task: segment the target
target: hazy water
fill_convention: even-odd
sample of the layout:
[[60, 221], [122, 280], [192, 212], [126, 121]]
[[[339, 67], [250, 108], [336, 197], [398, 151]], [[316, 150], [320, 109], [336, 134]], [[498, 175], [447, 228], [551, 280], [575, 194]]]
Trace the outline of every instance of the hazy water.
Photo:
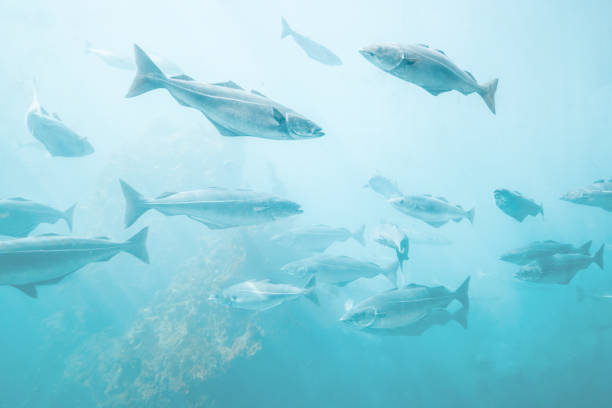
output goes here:
[[[60, 284], [42, 288], [36, 301], [9, 287], [0, 287], [0, 407], [201, 407], [285, 407], [610, 406], [612, 305], [576, 301], [575, 286], [599, 291], [611, 288], [611, 275], [592, 266], [566, 286], [534, 286], [512, 279], [514, 266], [497, 261], [500, 253], [533, 240], [550, 239], [579, 244], [592, 239], [595, 247], [612, 240], [610, 214], [558, 200], [566, 191], [612, 175], [609, 105], [612, 101], [610, 4], [602, 1], [426, 2], [282, 1], [82, 2], [71, 1], [31, 2], [4, 0], [0, 3], [0, 31], [3, 41], [0, 92], [4, 97], [1, 107], [0, 196], [22, 196], [63, 209], [77, 202], [74, 234], [85, 236], [107, 235], [120, 241], [149, 224], [150, 266], [122, 253], [110, 262], [90, 265]], [[452, 202], [476, 208], [475, 225], [450, 223], [439, 230], [454, 243], [444, 247], [412, 246], [407, 270], [412, 281], [454, 287], [471, 274], [469, 330], [453, 322], [417, 337], [397, 338], [376, 337], [352, 330], [338, 322], [344, 302], [386, 289], [384, 279], [356, 283], [342, 290], [320, 289], [321, 307], [301, 300], [258, 314], [210, 305], [206, 298], [218, 288], [249, 278], [282, 278], [277, 271], [289, 255], [263, 242], [292, 225], [373, 226], [384, 220], [425, 229], [430, 228], [395, 211], [363, 184], [377, 171], [396, 180], [404, 192], [444, 195]], [[206, 82], [233, 80], [248, 89], [255, 89], [321, 124], [327, 135], [321, 139], [293, 142], [222, 138], [201, 113], [180, 106], [163, 90], [124, 100], [133, 74], [110, 67], [84, 51], [85, 42], [129, 56], [133, 42], [173, 61], [189, 75]], [[124, 202], [117, 179], [125, 179], [147, 195], [219, 185], [276, 192], [303, 205], [304, 215], [259, 227], [215, 232], [185, 218], [148, 213], [126, 232], [123, 227]], [[478, 96], [453, 92], [434, 97], [377, 69], [357, 53], [358, 48], [377, 42], [425, 43], [439, 49], [482, 82], [498, 76], [497, 116], [491, 114]], [[32, 96], [31, 78], [38, 79], [40, 102], [92, 142], [96, 154], [80, 159], [51, 158], [43, 151], [18, 145], [32, 140], [23, 121]], [[516, 189], [544, 204], [545, 215], [519, 224], [495, 208], [492, 191], [501, 187]], [[281, 15], [299, 32], [325, 44], [342, 58], [344, 65], [330, 68], [307, 58], [290, 37], [280, 41]], [[363, 257], [386, 263], [392, 254], [369, 239], [365, 251], [353, 241], [334, 245], [328, 252]], [[67, 232], [61, 222], [34, 232]]]

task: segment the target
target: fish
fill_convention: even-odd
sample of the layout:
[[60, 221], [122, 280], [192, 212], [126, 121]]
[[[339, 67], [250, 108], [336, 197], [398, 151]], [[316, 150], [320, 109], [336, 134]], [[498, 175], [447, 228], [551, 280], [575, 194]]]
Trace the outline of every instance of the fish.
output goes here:
[[291, 29], [285, 19], [281, 17], [282, 28], [281, 39], [291, 36], [304, 52], [311, 58], [323, 64], [333, 66], [342, 65], [341, 59], [331, 51], [322, 45], [309, 38], [302, 35]]
[[375, 175], [370, 178], [367, 183], [364, 187], [370, 188], [377, 193], [388, 199], [399, 197], [403, 197], [403, 193], [399, 189], [395, 183], [388, 178], [384, 176], [380, 175]]
[[596, 181], [592, 184], [582, 188], [571, 191], [562, 196], [561, 200], [576, 204], [597, 207], [609, 212], [612, 212], [612, 179], [606, 180], [601, 179]]
[[557, 254], [547, 257], [539, 259], [521, 267], [514, 275], [518, 279], [535, 283], [544, 283], [567, 284], [571, 281], [578, 271], [588, 268], [593, 263], [597, 264], [603, 271], [603, 259], [604, 245], [593, 256], [582, 254]]
[[27, 128], [33, 137], [43, 144], [47, 151], [54, 157], [82, 157], [92, 154], [95, 150], [87, 138], [81, 136], [67, 126], [56, 113], [49, 114], [45, 108], [39, 103], [36, 88], [34, 88], [33, 101], [27, 112], [26, 119]]
[[76, 204], [65, 211], [60, 211], [45, 205], [34, 202], [21, 197], [12, 198], [0, 200], [0, 235], [20, 238], [28, 236], [39, 224], [44, 223], [54, 224], [62, 218], [66, 223], [71, 232], [72, 228], [73, 215]]
[[373, 239], [378, 243], [394, 250], [401, 270], [403, 270], [403, 263], [409, 259], [409, 239], [406, 233], [395, 224], [382, 224], [373, 231]]
[[[86, 55], [94, 55], [111, 67], [126, 70], [136, 70], [136, 66], [132, 58], [116, 54], [111, 51], [94, 47], [88, 42], [86, 42], [85, 49]], [[166, 58], [158, 55], [150, 54], [152, 61], [167, 75], [178, 75], [183, 74], [183, 70], [174, 63]]]
[[462, 70], [453, 62], [447, 56], [443, 51], [421, 44], [408, 45], [390, 44], [376, 44], [360, 49], [360, 54], [378, 68], [405, 81], [410, 82], [424, 89], [432, 95], [436, 96], [444, 92], [455, 90], [465, 95], [476, 93], [480, 95], [492, 113], [496, 114], [495, 101], [495, 95], [498, 84], [497, 78], [483, 84], [479, 84], [470, 72]]
[[183, 215], [203, 224], [212, 229], [225, 229], [234, 227], [255, 225], [273, 221], [280, 218], [303, 213], [299, 204], [264, 193], [249, 190], [212, 187], [206, 189], [182, 192], [166, 192], [155, 198], [147, 198], [143, 196], [124, 181], [120, 180], [121, 187], [126, 201], [125, 226], [129, 227], [143, 214], [149, 210], [154, 209], [167, 216], [174, 216]]
[[612, 303], [612, 293], [608, 292], [590, 293], [586, 293], [582, 287], [578, 286], [576, 288], [576, 297], [578, 302], [581, 302], [586, 299], [595, 301], [608, 303]]
[[247, 91], [231, 81], [214, 84], [201, 83], [186, 75], [167, 77], [155, 64], [140, 47], [134, 45], [137, 71], [134, 81], [126, 96], [128, 99], [159, 88], [165, 88], [180, 105], [193, 108], [200, 111], [215, 127], [221, 135], [230, 137], [245, 136], [278, 140], [298, 140], [322, 137], [324, 133], [318, 125], [288, 108], [273, 101], [257, 91]]
[[589, 256], [592, 243], [592, 241], [588, 241], [578, 248], [570, 244], [560, 243], [553, 240], [547, 240], [545, 241], [536, 241], [524, 246], [508, 252], [504, 254], [500, 257], [500, 260], [519, 265], [526, 265], [537, 259], [549, 257], [556, 254], [581, 254]]
[[434, 321], [439, 321], [432, 314], [446, 308], [454, 300], [458, 300], [465, 308], [469, 307], [468, 291], [470, 278], [469, 277], [453, 292], [442, 286], [431, 287], [415, 284], [410, 284], [404, 287], [387, 291], [370, 297], [358, 303], [345, 312], [340, 321], [358, 329], [376, 334], [387, 334], [416, 327], [416, 325], [426, 326]]
[[335, 242], [344, 242], [351, 238], [363, 246], [365, 245], [364, 235], [365, 225], [363, 225], [358, 229], [352, 232], [345, 228], [340, 228], [319, 224], [319, 225], [300, 227], [295, 227], [284, 233], [273, 236], [271, 240], [276, 243], [285, 247], [290, 248], [298, 249], [310, 252], [323, 252]]
[[281, 267], [281, 272], [302, 278], [310, 276], [317, 276], [317, 281], [337, 286], [342, 287], [360, 278], [373, 278], [379, 275], [384, 275], [395, 287], [397, 284], [397, 271], [399, 266], [399, 262], [394, 262], [386, 267], [382, 267], [375, 263], [356, 259], [346, 256], [324, 255], [317, 255], [289, 263]]
[[122, 251], [128, 253], [149, 264], [149, 258], [146, 246], [148, 227], [146, 227], [125, 242], [114, 242], [105, 237], [87, 238], [80, 238], [55, 234], [46, 234], [34, 237], [21, 238], [5, 241], [0, 241], [0, 285], [7, 285], [15, 287], [33, 299], [38, 297], [37, 287], [56, 284], [66, 277], [93, 262], [106, 262]]
[[498, 189], [494, 191], [494, 197], [498, 208], [511, 217], [520, 222], [521, 222], [529, 215], [536, 217], [539, 214], [544, 215], [543, 206], [538, 204], [532, 199], [527, 198], [517, 191], [512, 191], [505, 189]]
[[316, 278], [312, 277], [304, 288], [298, 287], [289, 284], [277, 283], [273, 283], [268, 280], [251, 280], [233, 285], [219, 293], [210, 296], [209, 301], [219, 304], [226, 305], [235, 308], [258, 311], [265, 311], [278, 306], [283, 303], [303, 297], [318, 305], [319, 301], [315, 291], [316, 285]]
[[455, 206], [449, 203], [447, 199], [443, 197], [434, 197], [431, 195], [430, 194], [415, 196], [405, 196], [388, 199], [388, 202], [397, 210], [405, 214], [418, 219], [433, 227], [438, 228], [450, 221], [460, 222], [464, 217], [473, 224], [475, 209], [466, 211], [459, 205]]

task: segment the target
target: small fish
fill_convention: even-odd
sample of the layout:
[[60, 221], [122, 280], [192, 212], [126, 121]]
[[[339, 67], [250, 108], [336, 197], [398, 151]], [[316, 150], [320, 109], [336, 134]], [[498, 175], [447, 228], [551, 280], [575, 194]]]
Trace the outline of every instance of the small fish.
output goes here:
[[342, 65], [341, 59], [331, 51], [322, 45], [292, 30], [284, 18], [281, 19], [282, 27], [281, 39], [291, 35], [296, 42], [309, 57], [323, 64], [330, 65]]
[[475, 209], [466, 211], [459, 205], [455, 206], [451, 204], [443, 197], [434, 197], [430, 195], [423, 195], [421, 196], [405, 196], [389, 199], [388, 201], [394, 208], [403, 213], [412, 217], [419, 219], [433, 227], [437, 228], [452, 220], [459, 223], [464, 217], [472, 224], [475, 213]]
[[400, 334], [403, 329], [409, 331], [417, 327], [427, 327], [439, 321], [439, 317], [434, 317], [441, 309], [445, 309], [454, 299], [458, 300], [465, 308], [469, 307], [468, 291], [469, 281], [469, 276], [454, 293], [443, 286], [429, 287], [421, 285], [411, 284], [399, 289], [395, 289], [375, 295], [355, 305], [342, 316], [340, 320], [356, 328], [376, 334]]
[[317, 138], [324, 135], [322, 129], [313, 122], [256, 91], [249, 92], [232, 82], [212, 84], [201, 83], [185, 75], [167, 77], [140, 47], [135, 45], [135, 58], [138, 72], [126, 97], [131, 98], [158, 88], [164, 88], [173, 96], [180, 105], [193, 108], [200, 111], [214, 125], [221, 135], [230, 137], [247, 136], [278, 140], [293, 140]]
[[212, 187], [201, 190], [182, 192], [166, 192], [155, 198], [146, 198], [122, 180], [120, 182], [126, 202], [125, 227], [131, 226], [142, 214], [149, 210], [154, 209], [165, 215], [170, 216], [184, 215], [207, 226], [211, 229], [222, 229], [260, 224], [273, 221], [280, 218], [303, 213], [299, 204], [270, 195], [249, 190], [238, 189], [234, 190]]
[[368, 182], [364, 187], [370, 188], [377, 193], [388, 199], [399, 197], [403, 197], [403, 193], [399, 189], [395, 183], [388, 178], [380, 175], [375, 175], [370, 178]]
[[591, 256], [583, 254], [556, 254], [549, 257], [541, 258], [522, 267], [514, 275], [516, 278], [535, 283], [544, 283], [567, 284], [571, 281], [578, 271], [588, 268], [593, 263], [597, 264], [603, 271], [603, 259], [604, 245], [602, 245], [595, 255]]
[[403, 263], [409, 259], [409, 239], [406, 233], [394, 224], [383, 224], [373, 231], [374, 240], [378, 243], [394, 250], [396, 254], [400, 268], [403, 270]]
[[365, 225], [353, 232], [345, 228], [339, 228], [320, 224], [315, 226], [297, 227], [292, 229], [285, 233], [272, 237], [272, 241], [285, 247], [298, 249], [310, 252], [323, 252], [335, 242], [343, 242], [351, 238], [363, 246], [365, 245], [364, 235]]
[[304, 288], [293, 286], [288, 284], [272, 283], [268, 280], [261, 280], [259, 281], [251, 280], [234, 285], [224, 290], [220, 294], [216, 294], [209, 297], [209, 301], [225, 305], [236, 308], [258, 311], [265, 311], [278, 306], [283, 303], [303, 297], [318, 305], [319, 303], [318, 298], [315, 292], [316, 279], [313, 277]]
[[34, 92], [33, 101], [26, 115], [26, 122], [28, 129], [34, 138], [43, 144], [48, 152], [55, 157], [81, 157], [94, 153], [94, 148], [86, 138], [79, 135], [64, 124], [57, 114], [49, 114], [39, 103], [36, 88], [34, 88]]
[[144, 228], [126, 242], [112, 242], [105, 237], [93, 238], [78, 238], [53, 234], [47, 234], [35, 237], [22, 238], [6, 241], [0, 241], [0, 285], [8, 285], [13, 286], [32, 298], [37, 298], [37, 286], [44, 285], [53, 285], [92, 262], [106, 262], [112, 258], [120, 252], [126, 252], [148, 264], [149, 259], [146, 247], [148, 228]]
[[604, 211], [612, 212], [612, 179], [606, 181], [602, 179], [594, 182], [594, 183], [583, 188], [571, 191], [562, 196], [561, 200], [570, 202], [577, 204], [602, 208]]
[[72, 232], [72, 222], [75, 205], [63, 212], [44, 205], [19, 197], [14, 198], [0, 200], [0, 235], [15, 237], [25, 237], [31, 233], [39, 224], [44, 223], [55, 224], [60, 218], [64, 220]]
[[589, 257], [592, 241], [589, 241], [579, 247], [575, 247], [570, 244], [566, 244], [551, 240], [539, 241], [533, 242], [525, 246], [506, 253], [501, 256], [499, 260], [519, 265], [525, 265], [541, 258], [549, 257], [556, 254], [583, 254]]
[[384, 275], [395, 287], [397, 284], [397, 271], [399, 266], [399, 262], [394, 262], [386, 267], [382, 267], [372, 262], [364, 261], [345, 256], [323, 255], [317, 255], [315, 256], [292, 262], [283, 266], [280, 271], [302, 278], [309, 276], [316, 276], [318, 281], [341, 287], [361, 278], [373, 278], [379, 275]]
[[455, 90], [465, 95], [476, 93], [480, 95], [490, 110], [495, 114], [495, 93], [497, 89], [498, 78], [484, 84], [478, 84], [471, 72], [461, 70], [441, 51], [422, 44], [401, 46], [396, 44], [382, 44], [365, 47], [359, 51], [367, 60], [382, 70], [401, 79], [415, 84], [435, 96], [448, 91]]
[[[129, 57], [118, 55], [108, 50], [93, 47], [89, 42], [86, 42], [85, 49], [86, 55], [95, 55], [108, 65], [115, 68], [126, 70], [135, 70], [136, 66], [133, 60]], [[150, 54], [151, 58], [160, 69], [167, 75], [178, 75], [183, 74], [183, 70], [171, 61], [158, 55]]]
[[521, 222], [529, 215], [536, 217], [539, 214], [545, 215], [544, 213], [542, 205], [538, 205], [533, 199], [529, 199], [523, 196], [520, 192], [507, 190], [508, 189], [498, 189], [494, 191], [494, 195], [497, 207], [501, 209], [506, 214], [520, 222]]

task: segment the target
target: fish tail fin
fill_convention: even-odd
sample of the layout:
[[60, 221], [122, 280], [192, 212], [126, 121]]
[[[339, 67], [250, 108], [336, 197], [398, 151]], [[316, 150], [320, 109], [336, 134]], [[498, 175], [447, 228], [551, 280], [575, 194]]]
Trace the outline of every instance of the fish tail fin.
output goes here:
[[407, 239], [403, 239], [400, 244], [400, 249], [396, 251], [396, 255], [399, 263], [399, 267], [402, 272], [403, 272], [403, 265], [405, 261], [409, 260], [409, 240]]
[[605, 245], [606, 244], [602, 244], [602, 245], [595, 255], [593, 257], [593, 262], [595, 262], [603, 271], [604, 267], [603, 260], [603, 256]]
[[146, 199], [139, 193], [124, 181], [120, 180], [121, 187], [123, 192], [126, 203], [125, 224], [126, 228], [130, 227], [142, 214], [146, 212], [149, 208], [146, 204]]
[[282, 26], [282, 28], [281, 39], [293, 34], [293, 32], [292, 30], [284, 18], [281, 18]]
[[543, 204], [542, 202], [540, 205], [540, 213], [542, 216], [543, 217], [544, 217], [544, 213]]
[[63, 211], [62, 218], [64, 219], [68, 226], [70, 231], [72, 231], [73, 227], [73, 220], [74, 210], [76, 206], [76, 204], [72, 206], [64, 212]]
[[455, 294], [456, 299], [465, 307], [463, 308], [468, 308], [469, 306], [468, 290], [469, 288], [470, 277], [468, 276], [460, 286], [456, 289]]
[[590, 255], [590, 249], [592, 244], [592, 240], [589, 241], [585, 243], [579, 248], [581, 253], [582, 253], [585, 255]]
[[144, 227], [142, 230], [137, 233], [126, 242], [125, 252], [129, 253], [139, 259], [145, 263], [149, 264], [149, 257], [148, 252], [146, 247], [146, 243], [148, 232], [148, 227]]
[[475, 208], [473, 208], [467, 212], [466, 213], [465, 215], [468, 220], [472, 225], [474, 221], [475, 212]]
[[493, 80], [484, 84], [480, 86], [479, 94], [483, 99], [486, 104], [493, 114], [497, 113], [496, 112], [495, 103], [495, 94], [497, 89], [498, 83], [498, 79], [493, 79]]
[[461, 307], [460, 309], [453, 313], [452, 318], [460, 324], [464, 329], [468, 329], [468, 314], [469, 308], [467, 307]]
[[138, 45], [134, 45], [134, 55], [137, 68], [137, 72], [130, 89], [126, 95], [127, 98], [133, 97], [164, 86], [160, 80], [166, 79], [166, 77], [156, 64], [151, 59]]
[[365, 233], [365, 225], [362, 225], [361, 227], [352, 233], [352, 238], [360, 244], [360, 245], [365, 246], [364, 231]]
[[314, 275], [308, 282], [304, 288], [304, 296], [309, 300], [315, 304], [320, 305], [318, 297], [315, 291], [316, 287], [316, 279]]
[[400, 260], [396, 260], [398, 261], [395, 261], [390, 265], [383, 271], [384, 276], [391, 282], [394, 287], [397, 287], [398, 275], [398, 270], [401, 266], [402, 262]]
[[578, 302], [580, 302], [584, 300], [585, 296], [584, 290], [581, 286], [577, 286], [576, 289], [576, 298]]

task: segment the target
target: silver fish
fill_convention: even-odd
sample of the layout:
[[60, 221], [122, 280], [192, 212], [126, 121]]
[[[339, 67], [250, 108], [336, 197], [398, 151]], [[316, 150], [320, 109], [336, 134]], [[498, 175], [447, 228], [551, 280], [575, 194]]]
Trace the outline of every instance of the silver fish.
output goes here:
[[135, 57], [138, 70], [133, 83], [126, 97], [133, 97], [158, 88], [165, 88], [181, 105], [199, 110], [206, 116], [223, 136], [250, 136], [268, 139], [285, 140], [307, 139], [320, 137], [325, 134], [318, 125], [289, 109], [275, 102], [256, 91], [248, 92], [232, 82], [213, 84], [200, 83], [185, 75], [167, 77], [143, 51], [135, 45]]
[[359, 51], [367, 60], [382, 70], [401, 79], [415, 84], [435, 96], [448, 91], [455, 90], [465, 95], [476, 93], [481, 96], [493, 114], [495, 112], [495, 94], [498, 83], [498, 78], [484, 84], [478, 84], [471, 72], [461, 70], [440, 50], [432, 49], [428, 46], [420, 44], [413, 45], [381, 44], [365, 47]]
[[535, 260], [542, 258], [549, 257], [556, 254], [582, 254], [588, 256], [590, 252], [592, 241], [589, 241], [579, 247], [575, 247], [570, 244], [566, 244], [551, 240], [539, 241], [533, 242], [527, 245], [508, 252], [504, 254], [500, 257], [500, 260], [519, 265], [525, 265], [530, 263]]
[[68, 127], [59, 117], [56, 113], [50, 114], [39, 103], [36, 89], [34, 89], [33, 101], [26, 115], [26, 122], [28, 129], [34, 138], [43, 144], [48, 152], [55, 157], [81, 157], [94, 153], [94, 148], [86, 138], [79, 135]]
[[375, 333], [386, 334], [390, 331], [405, 329], [431, 318], [431, 313], [436, 313], [439, 309], [444, 309], [456, 298], [465, 308], [469, 307], [468, 291], [469, 281], [469, 276], [454, 293], [443, 286], [429, 287], [421, 285], [411, 284], [405, 287], [384, 292], [373, 296], [355, 305], [341, 317], [341, 321], [359, 329]]
[[370, 178], [367, 183], [364, 187], [370, 188], [377, 193], [388, 199], [399, 197], [403, 196], [403, 194], [399, 189], [395, 183], [388, 178], [380, 175], [375, 175]]
[[602, 179], [596, 181], [592, 184], [583, 188], [568, 192], [560, 199], [577, 204], [598, 207], [610, 212], [612, 212], [612, 179], [606, 181]]
[[209, 300], [218, 304], [223, 304], [231, 307], [250, 310], [263, 311], [276, 307], [285, 302], [304, 297], [318, 305], [318, 298], [315, 292], [316, 279], [313, 277], [304, 288], [302, 288], [287, 284], [272, 283], [268, 280], [262, 280], [258, 281], [252, 280], [240, 283], [232, 286], [224, 290], [219, 294], [210, 296]]
[[120, 252], [127, 252], [146, 263], [149, 261], [146, 245], [148, 228], [144, 228], [126, 242], [113, 242], [104, 237], [92, 238], [78, 238], [53, 234], [47, 234], [35, 237], [21, 238], [8, 241], [0, 241], [0, 285], [8, 285], [13, 286], [33, 298], [37, 298], [37, 286], [54, 284], [92, 262], [104, 262], [109, 260]]
[[522, 222], [528, 215], [535, 216], [539, 214], [544, 215], [543, 206], [538, 204], [532, 199], [527, 198], [517, 191], [512, 191], [505, 189], [498, 189], [493, 192], [497, 207], [501, 209], [506, 214], [520, 222]]
[[[116, 54], [111, 51], [94, 47], [88, 42], [86, 42], [85, 49], [85, 53], [97, 56], [101, 60], [110, 66], [118, 69], [131, 70], [136, 70], [136, 66], [132, 58]], [[166, 58], [158, 55], [150, 54], [152, 61], [167, 75], [179, 75], [183, 73], [183, 70], [174, 63]]]
[[285, 247], [298, 249], [310, 252], [323, 252], [335, 242], [342, 242], [352, 238], [363, 246], [365, 243], [364, 237], [365, 225], [353, 232], [345, 228], [332, 227], [320, 224], [318, 225], [293, 228], [287, 232], [272, 237], [272, 241]]
[[31, 233], [39, 224], [44, 223], [54, 224], [60, 219], [64, 220], [72, 232], [72, 222], [75, 205], [63, 212], [41, 204], [19, 197], [0, 200], [0, 235], [15, 237], [25, 237]]
[[399, 266], [398, 262], [394, 262], [386, 267], [382, 267], [372, 262], [364, 261], [345, 256], [324, 255], [314, 256], [286, 264], [280, 270], [285, 273], [302, 278], [309, 276], [316, 276], [318, 281], [342, 287], [360, 278], [373, 278], [379, 275], [385, 276], [394, 286], [397, 285], [397, 271]]
[[475, 209], [466, 211], [460, 206], [451, 205], [444, 197], [434, 197], [430, 195], [424, 195], [420, 196], [405, 196], [393, 198], [387, 201], [399, 211], [405, 214], [421, 220], [433, 227], [437, 228], [452, 220], [459, 223], [464, 217], [473, 223], [475, 213]]
[[120, 182], [126, 202], [125, 227], [131, 226], [142, 214], [149, 210], [154, 209], [167, 216], [183, 215], [202, 223], [212, 229], [224, 229], [233, 227], [254, 225], [273, 221], [279, 218], [303, 213], [299, 204], [263, 193], [247, 190], [238, 189], [234, 190], [212, 187], [201, 190], [182, 192], [166, 192], [156, 198], [147, 198], [143, 196], [122, 180]]
[[373, 231], [374, 240], [378, 243], [394, 250], [396, 254], [400, 268], [403, 269], [403, 263], [409, 259], [409, 239], [406, 233], [395, 224], [382, 224]]
[[282, 29], [281, 38], [284, 38], [288, 36], [292, 36], [296, 42], [309, 57], [321, 63], [328, 65], [342, 65], [340, 58], [331, 51], [322, 45], [292, 30], [284, 18], [282, 18]]

